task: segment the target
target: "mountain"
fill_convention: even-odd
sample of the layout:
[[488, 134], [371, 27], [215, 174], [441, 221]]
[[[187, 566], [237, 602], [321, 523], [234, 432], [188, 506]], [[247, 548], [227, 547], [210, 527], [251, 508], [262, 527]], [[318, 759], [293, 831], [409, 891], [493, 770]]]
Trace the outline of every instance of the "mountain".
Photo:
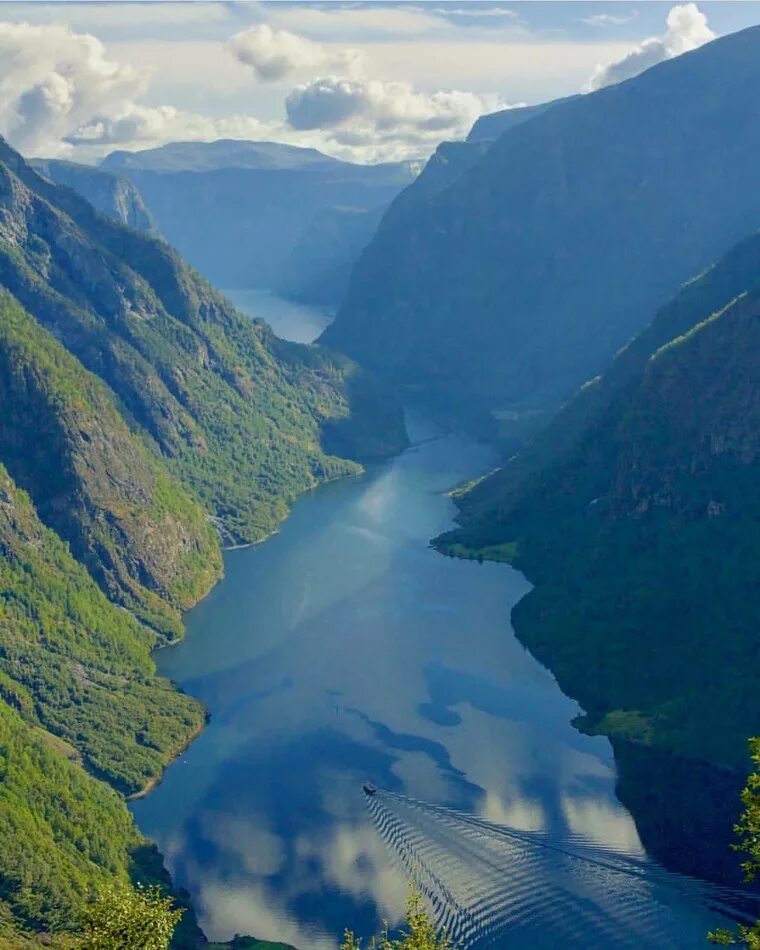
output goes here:
[[226, 168], [260, 170], [281, 170], [319, 167], [330, 168], [341, 163], [313, 149], [272, 142], [256, 142], [241, 140], [218, 140], [211, 142], [174, 142], [155, 148], [132, 152], [120, 150], [111, 153], [101, 162], [104, 169], [122, 172], [130, 170], [171, 172], [182, 171], [212, 171]]
[[0, 456], [15, 479], [30, 493], [45, 523], [55, 530], [113, 599], [133, 609], [146, 622], [172, 637], [180, 631], [180, 611], [193, 605], [222, 574], [216, 535], [199, 504], [189, 496], [124, 422], [103, 382], [91, 374], [5, 292], [0, 290], [0, 398], [4, 409], [0, 423]]
[[[226, 141], [177, 143], [140, 152], [114, 152], [102, 161], [101, 169], [129, 178], [140, 193], [165, 238], [216, 286], [233, 288], [274, 287], [291, 279], [291, 255], [306, 233], [324, 213], [341, 207], [359, 213], [386, 206], [415, 175], [411, 163], [360, 165], [336, 160], [313, 150], [277, 143]], [[307, 265], [314, 269], [325, 254], [317, 247], [317, 259], [312, 258]], [[338, 266], [343, 263], [339, 248]]]
[[[760, 556], [760, 386], [760, 233], [742, 242], [676, 295], [616, 358], [608, 370], [583, 388], [543, 434], [499, 471], [464, 492], [459, 500], [461, 528], [436, 540], [441, 551], [514, 561], [537, 586], [512, 613], [518, 636], [556, 675], [562, 688], [583, 705], [582, 729], [611, 736], [621, 769], [621, 796], [641, 820], [646, 844], [686, 870], [715, 875], [723, 873], [739, 789], [747, 766], [747, 738], [760, 732], [757, 567]], [[687, 802], [676, 786], [687, 776], [703, 791]], [[658, 795], [667, 807], [651, 808]]]
[[[156, 675], [150, 652], [156, 638], [128, 613], [110, 602], [56, 534], [42, 524], [27, 494], [19, 490], [0, 465], [0, 579], [3, 595], [0, 611], [0, 835], [0, 946], [18, 948], [40, 931], [64, 932], [78, 925], [80, 909], [96, 887], [117, 881], [167, 881], [159, 856], [135, 828], [121, 793], [137, 792], [157, 780], [168, 761], [184, 747], [205, 721], [202, 706]], [[189, 913], [184, 932], [196, 946], [193, 917]]]
[[438, 401], [516, 413], [556, 408], [584, 380], [598, 372], [662, 301], [760, 223], [760, 192], [756, 187], [753, 155], [760, 143], [760, 112], [746, 90], [760, 84], [760, 28], [751, 28], [659, 65], [632, 80], [557, 104], [502, 133], [479, 160], [450, 185], [408, 208], [409, 189], [389, 208], [375, 236], [355, 266], [346, 300], [322, 338], [397, 382]]
[[580, 97], [570, 96], [531, 106], [519, 106], [501, 110], [481, 116], [477, 119], [467, 137], [467, 142], [480, 142], [484, 141], [493, 142], [509, 129], [547, 111], [560, 103], [567, 102]]
[[[77, 926], [83, 905], [103, 883], [153, 881], [172, 888], [160, 856], [136, 831], [124, 798], [148, 789], [206, 722], [203, 707], [157, 675], [150, 651], [182, 635], [181, 613], [206, 594], [222, 573], [220, 539], [256, 541], [274, 529], [297, 494], [327, 479], [360, 471], [359, 458], [378, 458], [406, 444], [402, 412], [384, 386], [340, 354], [277, 340], [264, 324], [241, 315], [163, 242], [99, 213], [75, 191], [42, 177], [0, 139], [0, 644], [0, 947], [69, 946], [64, 934]], [[189, 908], [175, 945], [191, 949], [205, 944]]]
[[[0, 221], [0, 281], [18, 300], [84, 367], [108, 384], [125, 419], [181, 483], [205, 504], [227, 534], [237, 541], [256, 541], [273, 529], [295, 496], [321, 479], [356, 470], [356, 465], [324, 452], [325, 428], [345, 419], [344, 434], [364, 421], [351, 415], [349, 392], [358, 393], [366, 377], [350, 361], [318, 349], [278, 341], [264, 324], [243, 316], [184, 264], [172, 249], [154, 238], [128, 229], [94, 213], [91, 206], [69, 190], [56, 188], [39, 177], [6, 145], [0, 153], [0, 184], [4, 201]], [[400, 410], [395, 410], [395, 431], [387, 430], [390, 451], [403, 440]], [[385, 401], [377, 410], [386, 415], [391, 402]], [[361, 445], [351, 449], [361, 457]]]
[[139, 191], [126, 176], [113, 173], [103, 169], [62, 160], [46, 159], [32, 159], [29, 163], [38, 173], [54, 183], [72, 188], [88, 200], [96, 209], [130, 227], [158, 235], [158, 228]]
[[326, 307], [337, 307], [345, 295], [353, 265], [374, 234], [385, 210], [385, 205], [371, 209], [337, 206], [320, 211], [299, 237], [283, 264], [281, 277], [276, 288], [280, 295], [299, 302]]

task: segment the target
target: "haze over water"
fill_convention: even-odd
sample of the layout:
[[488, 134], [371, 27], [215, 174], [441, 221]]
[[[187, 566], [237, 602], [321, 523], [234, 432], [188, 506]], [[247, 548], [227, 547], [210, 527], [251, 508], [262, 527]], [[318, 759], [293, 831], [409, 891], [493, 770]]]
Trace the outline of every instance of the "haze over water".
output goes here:
[[[142, 831], [158, 843], [177, 882], [193, 894], [203, 928], [211, 939], [228, 939], [237, 932], [290, 942], [304, 950], [335, 948], [345, 926], [365, 935], [402, 914], [407, 885], [372, 823], [360, 787], [364, 781], [417, 800], [450, 806], [500, 825], [558, 836], [582, 835], [606, 849], [642, 855], [633, 821], [614, 796], [615, 770], [608, 740], [580, 735], [570, 724], [580, 708], [561, 693], [552, 677], [513, 637], [510, 608], [530, 589], [524, 577], [505, 565], [448, 560], [428, 548], [429, 540], [450, 525], [454, 509], [446, 490], [496, 464], [490, 449], [444, 433], [411, 414], [408, 425], [414, 446], [401, 456], [359, 478], [329, 484], [300, 499], [279, 533], [258, 546], [226, 553], [226, 579], [187, 616], [187, 638], [180, 646], [157, 654], [160, 670], [206, 704], [213, 718], [205, 732], [169, 770], [162, 785], [132, 807]], [[707, 923], [700, 907], [679, 907], [679, 947], [701, 947]], [[612, 947], [616, 943], [601, 935], [579, 946]]]

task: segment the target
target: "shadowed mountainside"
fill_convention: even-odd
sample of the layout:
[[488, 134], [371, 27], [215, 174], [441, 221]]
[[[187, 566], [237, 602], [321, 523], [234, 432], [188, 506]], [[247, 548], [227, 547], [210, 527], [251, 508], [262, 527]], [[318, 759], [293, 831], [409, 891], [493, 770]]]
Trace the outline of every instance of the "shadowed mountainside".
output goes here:
[[409, 207], [409, 189], [392, 206], [354, 269], [347, 299], [323, 337], [398, 383], [426, 393], [431, 401], [473, 403], [486, 410], [553, 408], [602, 367], [665, 298], [760, 222], [760, 205], [753, 155], [760, 144], [760, 111], [746, 90], [760, 84], [760, 27], [723, 38], [657, 66], [627, 82], [556, 104], [503, 132], [482, 158], [451, 184]]

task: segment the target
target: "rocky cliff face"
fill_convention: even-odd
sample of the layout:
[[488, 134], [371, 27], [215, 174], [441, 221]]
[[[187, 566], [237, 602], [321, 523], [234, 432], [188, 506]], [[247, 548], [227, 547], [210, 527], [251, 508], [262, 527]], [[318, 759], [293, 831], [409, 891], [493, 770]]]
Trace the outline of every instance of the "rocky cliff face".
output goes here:
[[127, 177], [98, 168], [61, 160], [47, 159], [34, 159], [29, 163], [34, 169], [54, 183], [72, 188], [85, 198], [99, 211], [132, 228], [158, 235], [158, 227], [137, 188]]
[[200, 703], [176, 691], [167, 681], [158, 678], [149, 653], [157, 638], [125, 611], [110, 603], [84, 568], [70, 554], [66, 544], [41, 522], [28, 495], [17, 488], [5, 469], [0, 466], [0, 544], [4, 598], [0, 619], [0, 698], [29, 722], [69, 743], [72, 756], [122, 791], [133, 793], [158, 776], [165, 763], [205, 721]]
[[0, 425], [0, 455], [16, 480], [30, 493], [45, 523], [57, 531], [113, 599], [130, 607], [143, 619], [169, 635], [176, 635], [180, 627], [180, 614], [211, 588], [222, 572], [216, 535], [202, 510], [152, 456], [122, 420], [105, 385], [87, 372], [7, 294], [0, 296], [0, 400], [4, 409]]
[[[363, 420], [353, 413], [348, 391], [360, 391], [364, 376], [349, 360], [333, 358], [327, 352], [277, 341], [265, 325], [242, 316], [183, 263], [168, 245], [102, 218], [74, 192], [54, 187], [36, 174], [5, 145], [0, 164], [0, 281], [18, 300], [83, 366], [103, 380], [113, 392], [126, 419], [180, 481], [205, 503], [210, 514], [218, 518], [227, 536], [243, 541], [258, 540], [275, 526], [297, 494], [322, 479], [357, 470], [354, 463], [326, 454], [321, 446], [323, 426], [351, 416], [361, 428]], [[396, 408], [393, 431], [386, 429], [389, 452], [404, 443], [401, 411]], [[390, 398], [376, 404], [387, 420]]]
[[[658, 66], [627, 82], [558, 104], [506, 130], [469, 171], [401, 217], [391, 208], [356, 266], [346, 300], [324, 339], [397, 381], [445, 399], [469, 400], [485, 408], [524, 411], [559, 405], [582, 381], [599, 372], [631, 335], [639, 331], [659, 303], [760, 223], [760, 204], [752, 156], [760, 141], [760, 117], [754, 100], [745, 93], [760, 82], [760, 27], [724, 38]], [[672, 169], [689, 167], [689, 176], [674, 175]]]

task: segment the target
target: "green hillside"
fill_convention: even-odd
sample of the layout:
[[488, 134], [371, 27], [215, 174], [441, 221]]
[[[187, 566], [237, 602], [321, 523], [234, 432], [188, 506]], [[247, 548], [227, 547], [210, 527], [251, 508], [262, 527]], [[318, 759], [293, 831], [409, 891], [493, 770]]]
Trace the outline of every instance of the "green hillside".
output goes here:
[[121, 418], [105, 385], [90, 373], [6, 293], [0, 291], [0, 400], [4, 408], [0, 426], [0, 456], [15, 479], [29, 491], [44, 521], [69, 543], [73, 552], [113, 598], [134, 610], [144, 620], [171, 637], [180, 632], [180, 610], [190, 606], [206, 593], [222, 573], [217, 537], [199, 504], [190, 498]]
[[[747, 765], [747, 738], [760, 730], [760, 656], [757, 638], [760, 614], [757, 591], [760, 551], [760, 396], [757, 385], [760, 345], [760, 237], [752, 237], [684, 289], [618, 357], [609, 371], [580, 392], [546, 433], [502, 469], [459, 496], [461, 528], [439, 538], [435, 545], [447, 552], [488, 558], [495, 545], [537, 585], [512, 612], [517, 635], [557, 675], [560, 685], [586, 710], [580, 728], [612, 737], [621, 763], [621, 790], [640, 804], [648, 781], [650, 804], [658, 781], [701, 768], [701, 786], [720, 781], [736, 786]], [[728, 838], [732, 814], [722, 816], [721, 840]], [[573, 438], [553, 438], [564, 420]], [[665, 813], [678, 823], [679, 807], [671, 801]], [[648, 759], [632, 747], [652, 749]], [[672, 785], [661, 794], [678, 794]]]
[[[74, 192], [40, 177], [7, 144], [0, 142], [0, 579], [0, 947], [69, 946], [66, 934], [78, 926], [83, 906], [104, 882], [155, 882], [172, 889], [160, 856], [135, 830], [124, 799], [148, 788], [205, 723], [205, 709], [156, 674], [150, 650], [182, 635], [182, 613], [205, 595], [222, 573], [220, 541], [255, 541], [274, 529], [298, 494], [322, 481], [361, 470], [360, 460], [381, 457], [406, 445], [402, 412], [387, 390], [346, 357], [276, 339], [266, 325], [241, 315], [163, 243], [100, 215]], [[189, 908], [174, 939], [178, 949], [206, 944]]]

